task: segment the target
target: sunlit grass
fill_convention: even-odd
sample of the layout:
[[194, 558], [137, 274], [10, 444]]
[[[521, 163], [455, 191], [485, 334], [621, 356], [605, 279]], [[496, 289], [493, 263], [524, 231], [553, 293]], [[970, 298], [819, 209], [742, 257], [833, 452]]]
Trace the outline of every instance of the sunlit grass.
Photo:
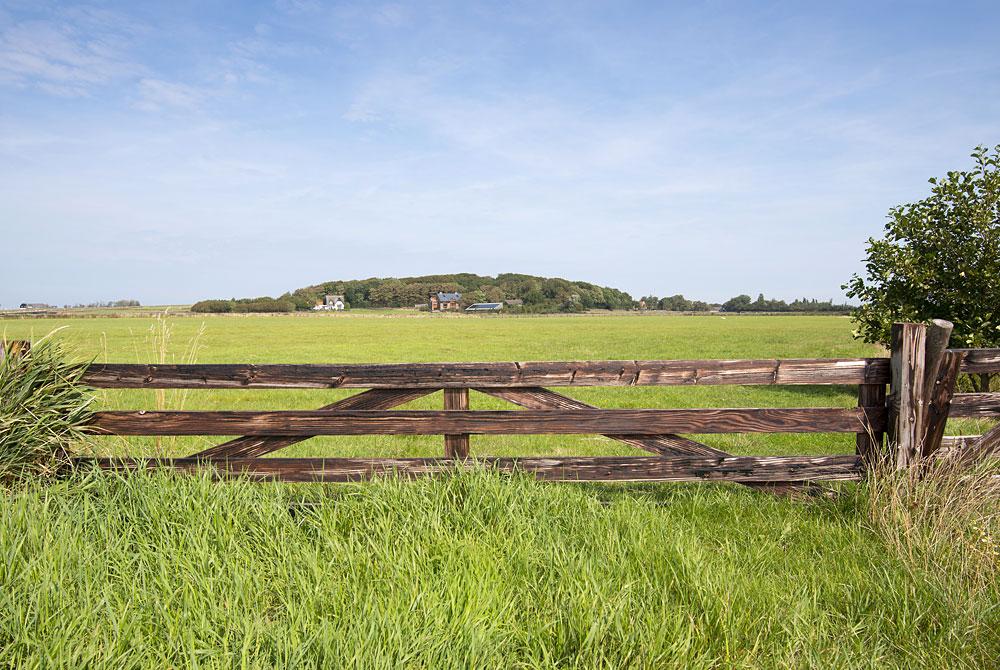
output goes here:
[[[997, 667], [1000, 662], [1000, 594], [988, 553], [970, 553], [958, 541], [993, 542], [994, 530], [961, 483], [930, 479], [927, 486], [879, 479], [871, 486], [841, 485], [835, 499], [786, 499], [732, 485], [549, 485], [524, 477], [480, 472], [416, 481], [381, 480], [363, 485], [290, 485], [211, 481], [203, 476], [77, 474], [74, 478], [5, 490], [0, 502], [0, 667], [255, 667], [533, 667], [798, 667]], [[362, 362], [675, 358], [854, 357], [879, 354], [850, 338], [850, 321], [835, 317], [563, 317], [523, 319], [351, 317], [189, 317], [170, 321], [167, 344], [146, 318], [0, 322], [9, 338], [43, 334], [59, 324], [71, 326], [58, 334], [82, 356], [113, 361], [183, 361], [196, 340], [198, 362]], [[784, 406], [853, 406], [857, 396], [847, 387], [687, 387], [671, 388], [574, 389], [571, 395], [604, 407]], [[107, 408], [267, 409], [314, 408], [346, 395], [346, 391], [192, 391], [183, 396], [157, 395], [152, 391], [102, 391], [99, 403]], [[474, 436], [474, 454], [632, 454], [635, 450], [598, 436]], [[282, 451], [280, 455], [441, 455], [439, 437], [316, 438]], [[735, 453], [846, 453], [854, 450], [852, 435], [728, 435], [697, 437]], [[102, 453], [157, 454], [154, 441], [106, 439], [96, 446]], [[185, 438], [160, 444], [166, 453], [185, 454], [227, 438]], [[504, 403], [473, 393], [473, 408], [502, 408]], [[987, 421], [950, 426], [950, 432], [980, 432]], [[441, 408], [440, 393], [411, 406]]]

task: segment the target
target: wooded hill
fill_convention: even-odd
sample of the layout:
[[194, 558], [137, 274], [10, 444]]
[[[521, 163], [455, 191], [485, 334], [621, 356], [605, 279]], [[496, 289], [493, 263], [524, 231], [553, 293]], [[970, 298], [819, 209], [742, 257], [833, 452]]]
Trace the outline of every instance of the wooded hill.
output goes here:
[[631, 309], [635, 302], [625, 291], [584, 282], [509, 273], [494, 277], [462, 273], [399, 278], [377, 278], [331, 281], [298, 289], [275, 298], [256, 298], [200, 301], [191, 307], [194, 312], [248, 312], [308, 310], [313, 308], [327, 294], [343, 295], [349, 308], [378, 308], [409, 307], [427, 303], [429, 294], [440, 291], [461, 293], [463, 304], [520, 300], [523, 305], [506, 308], [512, 311], [535, 312], [573, 312], [591, 309]]

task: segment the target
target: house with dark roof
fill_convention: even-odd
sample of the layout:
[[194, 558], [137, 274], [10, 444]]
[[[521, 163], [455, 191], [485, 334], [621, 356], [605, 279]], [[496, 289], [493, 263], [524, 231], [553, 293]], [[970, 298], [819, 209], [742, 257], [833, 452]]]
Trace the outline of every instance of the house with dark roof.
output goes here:
[[438, 311], [455, 311], [459, 310], [462, 296], [461, 293], [455, 292], [448, 293], [444, 292], [438, 292], [435, 294], [430, 294], [429, 299], [429, 304], [431, 312]]

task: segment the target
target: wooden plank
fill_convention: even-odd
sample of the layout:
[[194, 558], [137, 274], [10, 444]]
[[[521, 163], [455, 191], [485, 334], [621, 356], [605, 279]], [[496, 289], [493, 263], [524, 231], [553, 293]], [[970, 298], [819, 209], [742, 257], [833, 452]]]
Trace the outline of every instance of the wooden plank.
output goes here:
[[92, 465], [111, 470], [133, 470], [143, 468], [172, 468], [188, 471], [212, 465], [220, 477], [247, 476], [256, 479], [307, 482], [344, 482], [366, 480], [378, 475], [417, 476], [443, 474], [483, 467], [506, 471], [520, 471], [532, 473], [541, 479], [556, 481], [615, 481], [624, 482], [657, 481], [661, 482], [700, 481], [751, 483], [857, 480], [861, 476], [860, 458], [854, 455], [814, 457], [553, 457], [491, 458], [460, 460], [425, 458], [385, 459], [356, 458], [236, 459], [209, 461], [189, 458], [169, 460], [109, 459], [76, 459], [77, 465]]
[[926, 391], [929, 396], [924, 433], [921, 445], [921, 457], [926, 458], [932, 455], [940, 448], [963, 355], [955, 352], [945, 352], [936, 364], [937, 372], [932, 384]]
[[977, 440], [958, 453], [958, 457], [962, 463], [973, 465], [982, 460], [1000, 454], [1000, 423], [999, 423], [985, 433]]
[[[604, 436], [656, 454], [667, 455], [726, 456], [726, 453], [695, 441], [671, 434], [647, 436], [624, 434], [605, 434]], [[499, 398], [526, 408], [540, 410], [579, 409], [597, 409], [596, 407], [543, 388], [501, 389], [478, 388], [477, 391]]]
[[[884, 431], [874, 431], [870, 433], [862, 432], [857, 434], [856, 443], [856, 452], [867, 466], [871, 467], [884, 461], [888, 455], [884, 448]], [[886, 384], [860, 384], [858, 388], [858, 407], [862, 409], [867, 413], [877, 414], [885, 411], [886, 399]]]
[[895, 468], [905, 468], [918, 459], [924, 430], [925, 403], [924, 374], [926, 327], [920, 323], [893, 324], [891, 332], [891, 381], [892, 397], [889, 403], [890, 413], [888, 424], [890, 442], [894, 455]]
[[978, 349], [953, 349], [951, 350], [965, 354], [965, 358], [960, 372], [972, 374], [1000, 372], [1000, 348], [980, 348]]
[[888, 360], [883, 358], [863, 359], [717, 360], [541, 362], [384, 364], [276, 365], [212, 364], [176, 365], [114, 364], [91, 364], [83, 378], [86, 384], [100, 388], [419, 388], [587, 386], [762, 384], [834, 384], [887, 383], [889, 378]]
[[91, 428], [94, 432], [123, 435], [254, 435], [289, 436], [391, 434], [405, 435], [474, 433], [491, 434], [618, 434], [655, 435], [667, 433], [794, 432], [860, 432], [866, 430], [885, 430], [885, 412], [865, 418], [865, 410], [832, 408], [770, 408], [766, 409], [652, 409], [477, 411], [233, 411], [120, 411], [95, 413]]
[[979, 439], [982, 435], [962, 435], [958, 436], [944, 436], [942, 439], [942, 444], [941, 449], [962, 449]]
[[[942, 319], [934, 319], [926, 329], [925, 352], [925, 366], [924, 389], [929, 393], [937, 381], [940, 368], [946, 354], [947, 348], [953, 329], [953, 323]], [[957, 354], [959, 358], [961, 361], [961, 355]]]
[[[470, 437], [468, 433], [448, 434], [444, 436], [446, 458], [467, 458], [469, 454], [469, 447]], [[469, 390], [465, 388], [457, 389], [444, 389], [444, 409], [449, 410], [456, 410], [461, 411], [469, 409]]]
[[990, 418], [1000, 416], [1000, 392], [991, 392], [989, 393], [962, 393], [954, 395], [951, 405], [951, 416], [957, 418]]
[[[212, 447], [192, 455], [193, 458], [220, 458], [255, 457], [264, 455], [306, 440], [313, 436], [280, 437], [247, 435]], [[433, 393], [435, 389], [371, 389], [323, 407], [319, 411], [350, 410], [387, 410]]]
[[[730, 454], [693, 440], [672, 434], [649, 436], [618, 434], [606, 434], [603, 436], [661, 455], [716, 456], [726, 457]], [[593, 406], [547, 389], [537, 388], [494, 389], [480, 388], [479, 392], [503, 399], [528, 409], [598, 409]], [[784, 482], [768, 482], [766, 483], [749, 483], [748, 486], [776, 494], [789, 494], [798, 493], [803, 490], [803, 485]]]

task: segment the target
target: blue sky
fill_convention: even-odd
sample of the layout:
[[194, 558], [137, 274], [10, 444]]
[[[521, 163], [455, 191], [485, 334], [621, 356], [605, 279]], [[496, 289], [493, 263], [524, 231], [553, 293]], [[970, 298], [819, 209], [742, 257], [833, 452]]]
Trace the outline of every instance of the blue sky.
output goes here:
[[588, 280], [631, 291], [721, 300], [739, 292], [840, 299], [840, 285], [860, 267], [866, 238], [879, 234], [889, 207], [925, 196], [929, 177], [966, 166], [973, 145], [1000, 143], [1000, 3], [762, 3], [516, 2], [326, 3], [309, 0], [245, 3], [201, 1], [154, 4], [1, 2], [0, 17], [0, 305], [39, 301], [60, 304], [135, 297], [149, 304], [268, 294], [331, 279], [463, 271], [487, 274], [510, 271]]

